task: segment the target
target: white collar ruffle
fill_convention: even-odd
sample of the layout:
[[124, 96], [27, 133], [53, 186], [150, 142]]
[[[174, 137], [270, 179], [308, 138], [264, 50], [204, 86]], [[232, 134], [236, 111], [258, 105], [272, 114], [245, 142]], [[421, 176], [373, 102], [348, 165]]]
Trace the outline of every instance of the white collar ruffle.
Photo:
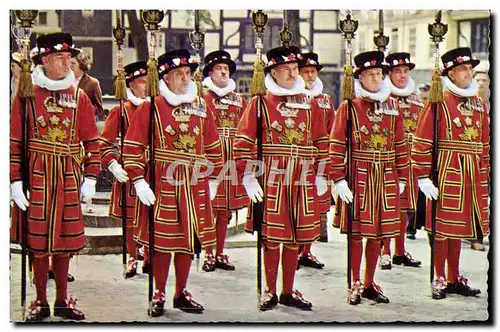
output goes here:
[[275, 96], [288, 96], [306, 93], [305, 86], [305, 82], [299, 74], [295, 85], [292, 89], [288, 89], [278, 86], [270, 74], [267, 74], [265, 78], [265, 85], [267, 89]]
[[195, 99], [197, 95], [197, 88], [196, 84], [192, 81], [189, 82], [188, 88], [186, 94], [176, 94], [171, 91], [166, 84], [162, 78], [159, 84], [160, 93], [166, 100], [169, 104], [173, 106], [177, 106], [183, 103], [192, 103]]
[[316, 78], [311, 89], [307, 89], [306, 87], [306, 93], [311, 96], [314, 97], [318, 96], [318, 95], [322, 94], [323, 90], [323, 84], [319, 77], [316, 77]]
[[468, 87], [464, 89], [460, 88], [453, 83], [449, 78], [448, 76], [443, 76], [442, 78], [443, 88], [447, 89], [451, 92], [459, 96], [464, 97], [469, 97], [476, 96], [477, 94], [477, 83], [475, 79], [473, 79], [471, 83]]
[[73, 85], [75, 81], [75, 77], [73, 72], [71, 69], [68, 74], [64, 79], [58, 80], [52, 80], [46, 76], [42, 65], [38, 65], [33, 69], [32, 77], [33, 83], [41, 87], [51, 91], [58, 91], [65, 90]]
[[146, 100], [149, 100], [149, 97], [147, 97], [143, 99], [138, 97], [134, 95], [133, 91], [129, 88], [126, 88], [127, 98], [127, 100], [131, 102], [133, 105], [138, 106], [143, 102]]
[[202, 83], [205, 87], [213, 92], [220, 97], [223, 97], [232, 92], [236, 89], [236, 84], [234, 80], [230, 78], [229, 77], [228, 84], [226, 87], [222, 88], [217, 87], [211, 79], [210, 77], [206, 77], [203, 81]]
[[355, 79], [355, 88], [356, 96], [358, 97], [362, 97], [370, 99], [376, 101], [382, 102], [384, 101], [390, 96], [391, 90], [390, 80], [388, 76], [386, 76], [386, 77], [382, 82], [380, 89], [377, 92], [373, 93], [368, 91], [364, 89], [358, 79]]
[[391, 80], [389, 80], [389, 82], [391, 86], [391, 93], [399, 97], [407, 97], [411, 95], [415, 90], [415, 84], [414, 80], [410, 77], [408, 77], [408, 81], [406, 87], [402, 88], [398, 88], [393, 84]]

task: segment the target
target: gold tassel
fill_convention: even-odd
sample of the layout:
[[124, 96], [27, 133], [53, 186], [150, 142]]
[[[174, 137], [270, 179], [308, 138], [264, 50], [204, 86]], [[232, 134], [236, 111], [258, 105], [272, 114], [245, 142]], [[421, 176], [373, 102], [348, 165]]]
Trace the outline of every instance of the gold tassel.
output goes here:
[[265, 95], [266, 91], [265, 82], [265, 76], [263, 67], [262, 62], [258, 59], [257, 59], [253, 66], [254, 68], [253, 76], [252, 81], [251, 92], [252, 96], [259, 95]]
[[354, 83], [353, 69], [351, 65], [346, 65], [344, 68], [344, 75], [342, 85], [342, 100], [346, 100], [355, 98]]
[[21, 59], [21, 72], [18, 87], [17, 93], [19, 97], [26, 98], [33, 98], [34, 94], [33, 85], [31, 75], [31, 65], [28, 59]]
[[147, 63], [147, 95], [150, 96], [155, 97], [159, 95], [159, 78], [157, 66], [157, 60], [153, 58], [150, 58]]
[[441, 74], [439, 70], [435, 69], [433, 72], [432, 78], [432, 82], [430, 91], [429, 96], [429, 102], [434, 103], [438, 103], [443, 102], [443, 92], [442, 87]]
[[127, 98], [126, 89], [125, 70], [120, 68], [117, 72], [117, 76], [115, 81], [114, 88], [115, 100], [126, 100]]
[[194, 80], [197, 87], [198, 95], [201, 99], [203, 96], [202, 77], [202, 73], [198, 70], [196, 70], [194, 74]]

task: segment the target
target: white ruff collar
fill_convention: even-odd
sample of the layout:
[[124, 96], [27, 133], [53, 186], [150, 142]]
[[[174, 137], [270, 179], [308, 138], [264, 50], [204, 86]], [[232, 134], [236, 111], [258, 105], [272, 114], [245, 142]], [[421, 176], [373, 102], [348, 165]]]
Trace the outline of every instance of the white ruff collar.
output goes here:
[[311, 95], [309, 96], [315, 97], [319, 95], [323, 92], [323, 84], [321, 80], [320, 80], [318, 76], [313, 83], [313, 85], [311, 89], [307, 89], [306, 87], [306, 94]]
[[223, 97], [230, 93], [234, 91], [236, 87], [235, 81], [233, 79], [229, 78], [227, 87], [221, 88], [217, 87], [213, 82], [210, 77], [206, 77], [202, 82], [205, 87], [214, 92], [214, 93], [220, 97]]
[[471, 83], [468, 87], [464, 89], [460, 88], [453, 83], [447, 76], [443, 76], [442, 79], [443, 88], [445, 88], [457, 95], [463, 97], [469, 97], [476, 96], [477, 94], [477, 83], [475, 79], [473, 79]]
[[197, 95], [197, 89], [196, 85], [193, 81], [189, 81], [188, 90], [185, 94], [176, 94], [171, 91], [166, 84], [162, 78], [159, 84], [160, 93], [166, 100], [169, 104], [173, 106], [177, 106], [183, 103], [192, 103], [195, 99]]
[[147, 100], [151, 99], [148, 97], [144, 99], [136, 97], [130, 88], [126, 88], [127, 98], [130, 102], [136, 106], [138, 106], [143, 102], [146, 100]]
[[400, 97], [406, 97], [412, 94], [415, 90], [415, 84], [414, 80], [410, 77], [408, 77], [408, 81], [406, 87], [402, 88], [398, 88], [393, 84], [391, 80], [389, 80], [391, 86], [391, 90], [392, 94], [393, 94]]
[[355, 88], [356, 96], [358, 97], [362, 97], [370, 99], [376, 101], [382, 102], [384, 101], [390, 96], [391, 90], [390, 80], [388, 76], [386, 76], [386, 77], [382, 82], [380, 89], [377, 92], [373, 93], [368, 91], [364, 89], [358, 79], [355, 79]]
[[305, 82], [299, 74], [295, 85], [292, 89], [288, 89], [278, 86], [270, 74], [267, 74], [265, 78], [265, 85], [267, 89], [275, 96], [288, 96], [306, 93], [305, 86]]
[[71, 69], [68, 74], [64, 79], [58, 80], [52, 80], [46, 76], [42, 65], [37, 65], [33, 71], [32, 78], [34, 84], [51, 91], [56, 91], [65, 90], [73, 85], [75, 81], [75, 77], [73, 72]]

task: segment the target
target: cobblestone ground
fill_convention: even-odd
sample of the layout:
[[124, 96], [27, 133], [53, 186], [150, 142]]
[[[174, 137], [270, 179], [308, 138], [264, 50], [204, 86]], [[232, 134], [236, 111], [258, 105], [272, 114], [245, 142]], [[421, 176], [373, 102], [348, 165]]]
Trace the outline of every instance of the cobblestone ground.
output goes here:
[[[437, 301], [431, 299], [429, 281], [429, 249], [424, 231], [418, 231], [416, 240], [407, 240], [407, 250], [423, 263], [421, 268], [413, 268], [394, 266], [392, 270], [377, 270], [375, 279], [390, 299], [390, 304], [377, 304], [365, 299], [357, 306], [350, 306], [346, 301], [346, 238], [331, 227], [329, 243], [314, 243], [313, 252], [326, 266], [322, 271], [303, 267], [297, 272], [295, 285], [314, 306], [312, 311], [306, 312], [279, 305], [276, 310], [265, 312], [257, 311], [256, 278], [256, 250], [252, 248], [240, 248], [228, 249], [227, 253], [236, 267], [236, 271], [229, 272], [218, 270], [208, 273], [196, 269], [196, 260], [192, 265], [188, 288], [196, 300], [205, 306], [205, 313], [196, 315], [186, 313], [172, 308], [172, 302], [175, 274], [172, 266], [168, 280], [166, 312], [163, 317], [152, 319], [147, 316], [147, 275], [140, 275], [128, 280], [122, 279], [121, 255], [89, 256], [80, 256], [71, 261], [70, 271], [76, 278], [75, 282], [69, 284], [69, 294], [78, 298], [79, 308], [86, 314], [87, 322], [333, 322], [378, 322], [457, 321], [484, 320], [488, 319], [487, 306], [487, 276], [488, 262], [486, 252], [472, 251], [464, 242], [461, 257], [461, 272], [468, 277], [472, 286], [480, 288], [483, 294], [476, 298], [467, 298], [457, 295], [449, 295], [447, 299]], [[11, 321], [21, 321], [20, 296], [20, 255], [13, 254], [11, 258]], [[53, 303], [55, 297], [54, 280], [48, 282], [48, 303]], [[35, 286], [28, 286], [28, 302], [35, 298]], [[50, 317], [47, 321], [59, 321], [59, 318]], [[281, 286], [281, 275], [279, 275], [278, 292]]]

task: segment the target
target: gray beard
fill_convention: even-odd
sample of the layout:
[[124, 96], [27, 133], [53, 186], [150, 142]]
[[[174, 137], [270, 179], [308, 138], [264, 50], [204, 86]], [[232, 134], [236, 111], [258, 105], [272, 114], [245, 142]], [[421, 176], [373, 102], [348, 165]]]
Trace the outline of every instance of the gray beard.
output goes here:
[[305, 81], [306, 88], [310, 90], [310, 88], [311, 90], [314, 84], [314, 80], [312, 81]]

